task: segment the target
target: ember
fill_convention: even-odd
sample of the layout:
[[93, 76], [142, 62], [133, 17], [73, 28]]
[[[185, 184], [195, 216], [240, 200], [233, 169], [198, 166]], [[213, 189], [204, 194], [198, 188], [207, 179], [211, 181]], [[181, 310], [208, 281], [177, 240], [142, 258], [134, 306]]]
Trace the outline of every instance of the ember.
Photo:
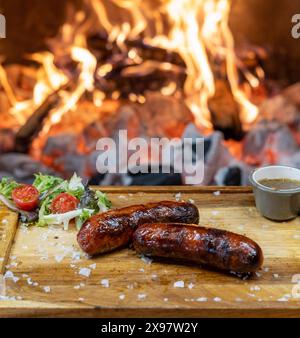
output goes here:
[[[186, 174], [115, 174], [99, 175], [96, 169], [96, 142], [103, 137], [115, 137], [120, 130], [126, 129], [130, 138], [171, 137], [205, 137], [205, 178], [202, 184], [244, 185], [248, 183], [247, 178], [250, 171], [257, 166], [278, 163], [300, 167], [300, 118], [299, 83], [283, 89], [282, 83], [269, 77], [268, 63], [276, 57], [271, 50], [263, 46], [247, 45], [235, 47], [233, 33], [229, 26], [232, 4], [230, 0], [173, 0], [145, 1], [115, 0], [111, 1], [89, 0], [79, 0], [77, 5], [65, 4], [65, 17], [58, 30], [44, 37], [47, 47], [23, 51], [20, 61], [9, 57], [0, 59], [0, 112], [3, 117], [0, 122], [0, 176], [9, 175], [28, 183], [36, 171], [52, 173], [67, 177], [74, 172], [96, 184], [186, 184]], [[45, 8], [52, 5], [45, 0]]]

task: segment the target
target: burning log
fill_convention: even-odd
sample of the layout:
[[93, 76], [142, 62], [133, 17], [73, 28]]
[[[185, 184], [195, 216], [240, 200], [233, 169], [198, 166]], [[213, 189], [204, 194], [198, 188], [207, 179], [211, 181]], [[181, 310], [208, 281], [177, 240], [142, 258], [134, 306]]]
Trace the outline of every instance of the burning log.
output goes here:
[[123, 68], [119, 67], [103, 77], [96, 77], [96, 87], [110, 95], [115, 91], [120, 92], [120, 96], [125, 98], [129, 96], [133, 93], [137, 95], [144, 94], [146, 90], [158, 91], [165, 87], [169, 86], [172, 82], [174, 86], [174, 90], [183, 88], [186, 77], [186, 74], [184, 69], [178, 66], [174, 65], [167, 66], [156, 61], [147, 61], [139, 65], [125, 66]]
[[20, 128], [15, 137], [15, 151], [24, 153], [29, 150], [30, 144], [33, 139], [38, 133], [41, 129], [43, 120], [47, 117], [51, 109], [57, 105], [60, 100], [59, 91], [55, 91], [55, 92], [48, 96], [44, 101], [33, 113], [24, 125]]
[[157, 91], [166, 86], [171, 82], [175, 83], [177, 88], [183, 88], [186, 77], [186, 67], [184, 62], [180, 55], [172, 51], [169, 51], [162, 48], [152, 46], [145, 43], [141, 40], [137, 40], [131, 41], [127, 39], [124, 43], [125, 47], [128, 53], [122, 51], [116, 42], [108, 42], [107, 37], [98, 34], [93, 36], [88, 39], [88, 46], [98, 61], [98, 69], [95, 76], [97, 87], [111, 97], [113, 92], [118, 91], [121, 97], [127, 98], [132, 93], [139, 95], [144, 93], [147, 90]]
[[[185, 62], [184, 61], [179, 54], [173, 51], [169, 51], [165, 49], [147, 44], [142, 40], [125, 40], [124, 44], [128, 50], [134, 49], [139, 57], [143, 60], [153, 60], [161, 62], [167, 62], [181, 67], [186, 68]], [[107, 36], [102, 34], [96, 34], [91, 36], [87, 38], [88, 47], [93, 53], [97, 57], [98, 61], [108, 60], [113, 54], [120, 54], [121, 52], [120, 48], [116, 42], [109, 42]]]

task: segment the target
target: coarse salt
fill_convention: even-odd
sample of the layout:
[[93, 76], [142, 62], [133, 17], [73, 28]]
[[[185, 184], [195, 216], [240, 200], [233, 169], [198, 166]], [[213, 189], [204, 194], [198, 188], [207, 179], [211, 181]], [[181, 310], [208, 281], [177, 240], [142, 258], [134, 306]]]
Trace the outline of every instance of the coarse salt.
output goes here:
[[124, 300], [125, 299], [125, 295], [124, 294], [120, 294], [119, 297], [120, 300]]
[[86, 277], [89, 277], [91, 273], [91, 269], [87, 268], [82, 268], [79, 270], [79, 274]]
[[140, 257], [143, 262], [147, 264], [151, 264], [152, 262], [154, 260], [146, 256], [143, 255]]
[[95, 270], [96, 266], [96, 263], [92, 264], [89, 266], [89, 267], [94, 270]]
[[273, 277], [277, 279], [279, 276], [279, 275], [275, 273], [274, 272]]
[[146, 298], [146, 294], [138, 294], [138, 300], [144, 300]]
[[212, 193], [214, 194], [212, 195], [218, 196], [222, 193], [220, 191], [216, 191]]
[[46, 286], [42, 289], [44, 289], [44, 292], [49, 293], [51, 290], [52, 289], [48, 286]]
[[193, 283], [189, 283], [188, 286], [189, 289], [191, 289], [195, 286], [194, 285]]
[[215, 297], [213, 300], [216, 302], [220, 302], [223, 300], [219, 297]]
[[184, 288], [185, 284], [184, 281], [176, 281], [175, 283], [174, 281], [173, 287], [176, 288]]
[[9, 279], [13, 280], [14, 284], [15, 283], [19, 281], [19, 278], [14, 275], [12, 271], [6, 271], [5, 275], [4, 276], [5, 279]]
[[57, 262], [61, 262], [64, 258], [64, 255], [55, 255], [55, 259]]
[[207, 298], [205, 297], [198, 297], [196, 300], [196, 301], [201, 302], [206, 302], [207, 300]]
[[109, 286], [109, 280], [107, 279], [102, 279], [101, 281], [101, 285], [104, 287], [108, 288]]
[[178, 193], [176, 193], [175, 196], [176, 201], [180, 201], [181, 197], [182, 196], [180, 192]]

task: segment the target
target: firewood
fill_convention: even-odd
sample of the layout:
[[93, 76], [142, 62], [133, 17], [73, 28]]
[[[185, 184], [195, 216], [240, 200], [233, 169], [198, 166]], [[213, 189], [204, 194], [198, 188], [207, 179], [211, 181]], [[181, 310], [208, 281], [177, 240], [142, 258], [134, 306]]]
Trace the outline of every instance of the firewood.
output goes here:
[[29, 150], [30, 144], [33, 139], [38, 133], [41, 129], [43, 121], [48, 115], [51, 109], [56, 105], [57, 105], [60, 100], [59, 94], [58, 90], [47, 97], [41, 105], [37, 108], [26, 122], [18, 131], [15, 138], [15, 151], [25, 153]]
[[[154, 60], [162, 62], [166, 62], [180, 66], [185, 68], [186, 66], [184, 61], [178, 53], [159, 47], [153, 46], [144, 42], [141, 38], [136, 40], [125, 40], [124, 43], [128, 50], [132, 49], [136, 50], [138, 55], [144, 60]], [[120, 53], [120, 49], [116, 42], [109, 42], [107, 36], [104, 34], [99, 33], [88, 37], [88, 47], [95, 55], [99, 57], [98, 60], [100, 60], [100, 55], [102, 60], [109, 58], [109, 56], [116, 53]]]

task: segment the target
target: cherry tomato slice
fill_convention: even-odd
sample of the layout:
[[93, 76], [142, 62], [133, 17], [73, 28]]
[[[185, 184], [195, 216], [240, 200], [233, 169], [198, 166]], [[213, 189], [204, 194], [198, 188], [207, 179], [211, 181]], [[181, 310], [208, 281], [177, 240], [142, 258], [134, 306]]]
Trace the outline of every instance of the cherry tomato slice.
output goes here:
[[14, 189], [12, 192], [12, 196], [13, 200], [18, 208], [25, 211], [30, 211], [36, 209], [38, 205], [39, 201], [39, 192], [33, 185], [27, 184], [22, 184]]
[[53, 200], [51, 204], [50, 209], [53, 213], [64, 213], [76, 209], [79, 202], [79, 200], [77, 198], [70, 194], [66, 193], [60, 193], [60, 194], [56, 196]]

